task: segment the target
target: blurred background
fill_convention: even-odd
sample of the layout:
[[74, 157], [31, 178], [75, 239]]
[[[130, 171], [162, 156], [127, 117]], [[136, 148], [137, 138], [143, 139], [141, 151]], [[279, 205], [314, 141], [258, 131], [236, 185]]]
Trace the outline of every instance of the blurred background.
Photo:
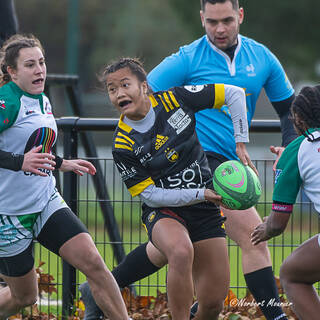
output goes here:
[[[81, 0], [33, 0], [21, 1], [15, 0], [20, 32], [32, 33], [39, 37], [46, 50], [48, 73], [67, 73], [79, 75], [83, 101], [89, 116], [118, 116], [108, 104], [106, 96], [99, 86], [96, 75], [106, 63], [121, 56], [136, 56], [143, 60], [148, 72], [165, 57], [178, 50], [179, 46], [189, 43], [203, 35], [199, 14], [200, 6], [199, 0]], [[296, 90], [300, 89], [303, 84], [318, 81], [320, 70], [319, 14], [320, 10], [320, 0], [271, 0], [267, 1], [239, 0], [245, 11], [245, 18], [240, 30], [242, 34], [251, 37], [267, 46], [279, 58]], [[272, 106], [262, 96], [259, 102], [255, 118], [276, 118]], [[56, 117], [70, 115], [71, 110], [61, 102], [55, 105]]]
[[[104, 65], [122, 56], [140, 57], [149, 71], [168, 55], [178, 50], [180, 46], [191, 42], [203, 35], [199, 14], [200, 7], [199, 0], [25, 0], [14, 0], [19, 26], [19, 32], [32, 33], [40, 39], [46, 51], [48, 74], [73, 74], [79, 76], [80, 96], [87, 117], [106, 117], [117, 118], [118, 114], [110, 104], [106, 94], [97, 81], [97, 75]], [[238, 0], [244, 8], [245, 18], [240, 30], [241, 34], [251, 37], [267, 46], [280, 60], [297, 92], [305, 85], [319, 83], [320, 69], [319, 13], [320, 9], [320, 0], [271, 0], [267, 1], [249, 0]], [[110, 150], [112, 132], [94, 132], [93, 135], [100, 158], [106, 158], [101, 166], [104, 170], [103, 177], [108, 177], [108, 189], [110, 193], [113, 207], [119, 211], [132, 210], [116, 217], [126, 222], [127, 216], [137, 216], [130, 213], [140, 211], [140, 203], [132, 202], [128, 194], [122, 195], [124, 189], [114, 171]], [[249, 151], [252, 159], [257, 160], [261, 180], [264, 186], [263, 204], [257, 209], [265, 216], [270, 211], [271, 193], [273, 182], [272, 161], [274, 157], [268, 150], [269, 144], [281, 145], [281, 133], [255, 133], [250, 135]], [[91, 190], [80, 193], [92, 198], [80, 201], [80, 215], [90, 226], [90, 230], [105, 256], [109, 256], [104, 244], [106, 235], [101, 229], [102, 219], [92, 186], [84, 177], [80, 182], [85, 185], [82, 189]], [[291, 231], [298, 231], [292, 239], [285, 252], [282, 237], [281, 254], [275, 254], [278, 243], [273, 242], [273, 262], [277, 274], [281, 262], [292, 248], [292, 243], [300, 243], [312, 233], [311, 226], [318, 226], [317, 221], [303, 220], [301, 214], [296, 216], [299, 227], [291, 225]], [[58, 87], [53, 89], [52, 102], [56, 118], [74, 115], [68, 103], [63, 88]], [[279, 119], [262, 91], [258, 103], [254, 119]], [[233, 262], [238, 272], [233, 274], [232, 284], [237, 287], [244, 284], [244, 280], [238, 280], [241, 275], [239, 262]], [[136, 228], [140, 233], [134, 239], [137, 243], [143, 240], [139, 219], [135, 218]], [[298, 207], [301, 213], [307, 211], [311, 217], [312, 209], [302, 204]], [[122, 228], [121, 235], [129, 243], [132, 235]], [[239, 261], [239, 250], [231, 256]], [[302, 232], [302, 221], [306, 221], [304, 230], [310, 230]], [[80, 147], [79, 156], [83, 156], [84, 151]], [[120, 184], [114, 187], [114, 181]]]

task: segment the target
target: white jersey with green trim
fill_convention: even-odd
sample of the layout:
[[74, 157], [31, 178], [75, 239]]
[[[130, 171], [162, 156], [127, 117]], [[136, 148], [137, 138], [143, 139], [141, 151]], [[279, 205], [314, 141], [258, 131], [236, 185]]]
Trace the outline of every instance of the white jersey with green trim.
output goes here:
[[[296, 202], [296, 198], [301, 186], [308, 197], [314, 205], [316, 210], [320, 215], [320, 141], [310, 141], [304, 136], [300, 136], [288, 145], [281, 156], [277, 166], [275, 180], [275, 185], [273, 195], [273, 201], [280, 203], [293, 204]], [[309, 130], [315, 139], [320, 138], [320, 128]], [[276, 207], [277, 211], [286, 211], [280, 209], [281, 205], [274, 204]]]
[[[17, 154], [24, 154], [33, 148], [41, 145], [43, 146], [41, 152], [50, 152], [56, 140], [57, 134], [57, 128], [55, 120], [53, 116], [49, 99], [44, 94], [36, 95], [32, 95], [22, 91], [14, 82], [10, 82], [0, 88], [0, 150], [11, 152]], [[40, 212], [44, 208], [51, 196], [55, 187], [55, 179], [50, 170], [39, 169], [47, 173], [46, 178], [29, 172], [16, 171], [0, 168], [0, 214], [11, 215], [19, 215]]]

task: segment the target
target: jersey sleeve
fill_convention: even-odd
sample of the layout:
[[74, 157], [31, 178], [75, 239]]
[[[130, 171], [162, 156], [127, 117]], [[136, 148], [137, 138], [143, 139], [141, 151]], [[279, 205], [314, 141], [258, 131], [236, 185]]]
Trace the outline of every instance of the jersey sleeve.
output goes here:
[[195, 85], [173, 88], [174, 95], [185, 105], [195, 112], [209, 108], [220, 109], [226, 105], [229, 109], [233, 125], [235, 141], [238, 142], [249, 142], [249, 135], [246, 104], [245, 93], [242, 88], [230, 85], [218, 84], [209, 84], [205, 85]]
[[6, 101], [6, 99], [0, 96], [0, 133], [7, 129], [13, 125], [18, 116], [19, 110], [19, 106], [15, 104]]
[[294, 90], [282, 66], [276, 56], [272, 52], [265, 48], [265, 52], [267, 56], [268, 65], [270, 69], [268, 78], [264, 86], [264, 88], [268, 97], [271, 102], [275, 102], [284, 100], [288, 98], [294, 94]]
[[119, 151], [113, 150], [113, 158], [116, 166], [120, 174], [121, 179], [125, 184], [132, 197], [136, 196], [140, 194], [149, 186], [154, 184], [154, 182], [148, 173], [143, 167], [137, 160], [132, 153], [124, 151]]
[[186, 83], [186, 79], [188, 72], [188, 67], [184, 60], [184, 56], [181, 50], [180, 51], [167, 57], [148, 74], [147, 79], [148, 83], [154, 91], [158, 91], [167, 90], [170, 88], [183, 85]]
[[177, 87], [172, 88], [172, 91], [177, 100], [183, 105], [187, 107], [195, 112], [205, 109], [210, 108], [221, 109], [225, 104], [225, 86], [222, 84], [207, 84], [205, 85], [192, 85]]
[[298, 165], [298, 153], [300, 145], [304, 137], [298, 137], [286, 147], [280, 158], [276, 168], [275, 179], [275, 184], [273, 194], [273, 211], [285, 211], [290, 212], [290, 207], [286, 207], [285, 205], [281, 206], [281, 204], [293, 205], [296, 201], [296, 198], [300, 188], [302, 181], [299, 170]]

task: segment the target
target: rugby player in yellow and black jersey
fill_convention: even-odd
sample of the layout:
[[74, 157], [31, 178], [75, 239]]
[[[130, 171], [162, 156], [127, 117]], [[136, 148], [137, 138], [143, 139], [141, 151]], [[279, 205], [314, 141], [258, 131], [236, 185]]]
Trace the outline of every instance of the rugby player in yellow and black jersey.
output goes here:
[[167, 279], [169, 304], [173, 319], [185, 320], [189, 319], [189, 311], [193, 298], [193, 280], [199, 301], [199, 311], [204, 318], [217, 319], [222, 307], [229, 286], [229, 268], [223, 221], [219, 207], [221, 199], [211, 188], [212, 176], [203, 150], [199, 143], [195, 131], [195, 120], [194, 113], [205, 108], [219, 108], [228, 104], [233, 123], [239, 158], [247, 164], [250, 160], [243, 142], [248, 142], [248, 129], [244, 90], [238, 87], [220, 84], [212, 84], [197, 86], [176, 87], [169, 90], [149, 94], [145, 71], [137, 59], [123, 58], [104, 68], [102, 78], [112, 103], [121, 114], [120, 120], [114, 135], [113, 148], [113, 157], [122, 179], [133, 197], [139, 195], [143, 203], [143, 212], [142, 219], [148, 231], [149, 238], [167, 259], [169, 266]]

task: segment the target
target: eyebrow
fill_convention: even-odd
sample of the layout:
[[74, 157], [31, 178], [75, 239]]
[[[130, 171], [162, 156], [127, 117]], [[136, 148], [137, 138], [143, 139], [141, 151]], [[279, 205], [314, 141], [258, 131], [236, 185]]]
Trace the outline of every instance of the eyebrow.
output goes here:
[[229, 16], [222, 19], [218, 19], [208, 18], [204, 19], [208, 22], [209, 22], [224, 21], [232, 19], [234, 19], [234, 18], [233, 16]]
[[46, 58], [42, 57], [41, 58], [37, 60], [38, 59], [29, 58], [31, 59], [28, 58], [22, 62], [33, 62], [42, 60], [46, 60], [44, 59]]
[[[120, 78], [120, 82], [122, 82], [126, 80], [130, 80], [130, 79], [126, 77], [121, 79]], [[111, 83], [107, 83], [107, 87], [113, 84], [113, 82], [109, 82]]]

